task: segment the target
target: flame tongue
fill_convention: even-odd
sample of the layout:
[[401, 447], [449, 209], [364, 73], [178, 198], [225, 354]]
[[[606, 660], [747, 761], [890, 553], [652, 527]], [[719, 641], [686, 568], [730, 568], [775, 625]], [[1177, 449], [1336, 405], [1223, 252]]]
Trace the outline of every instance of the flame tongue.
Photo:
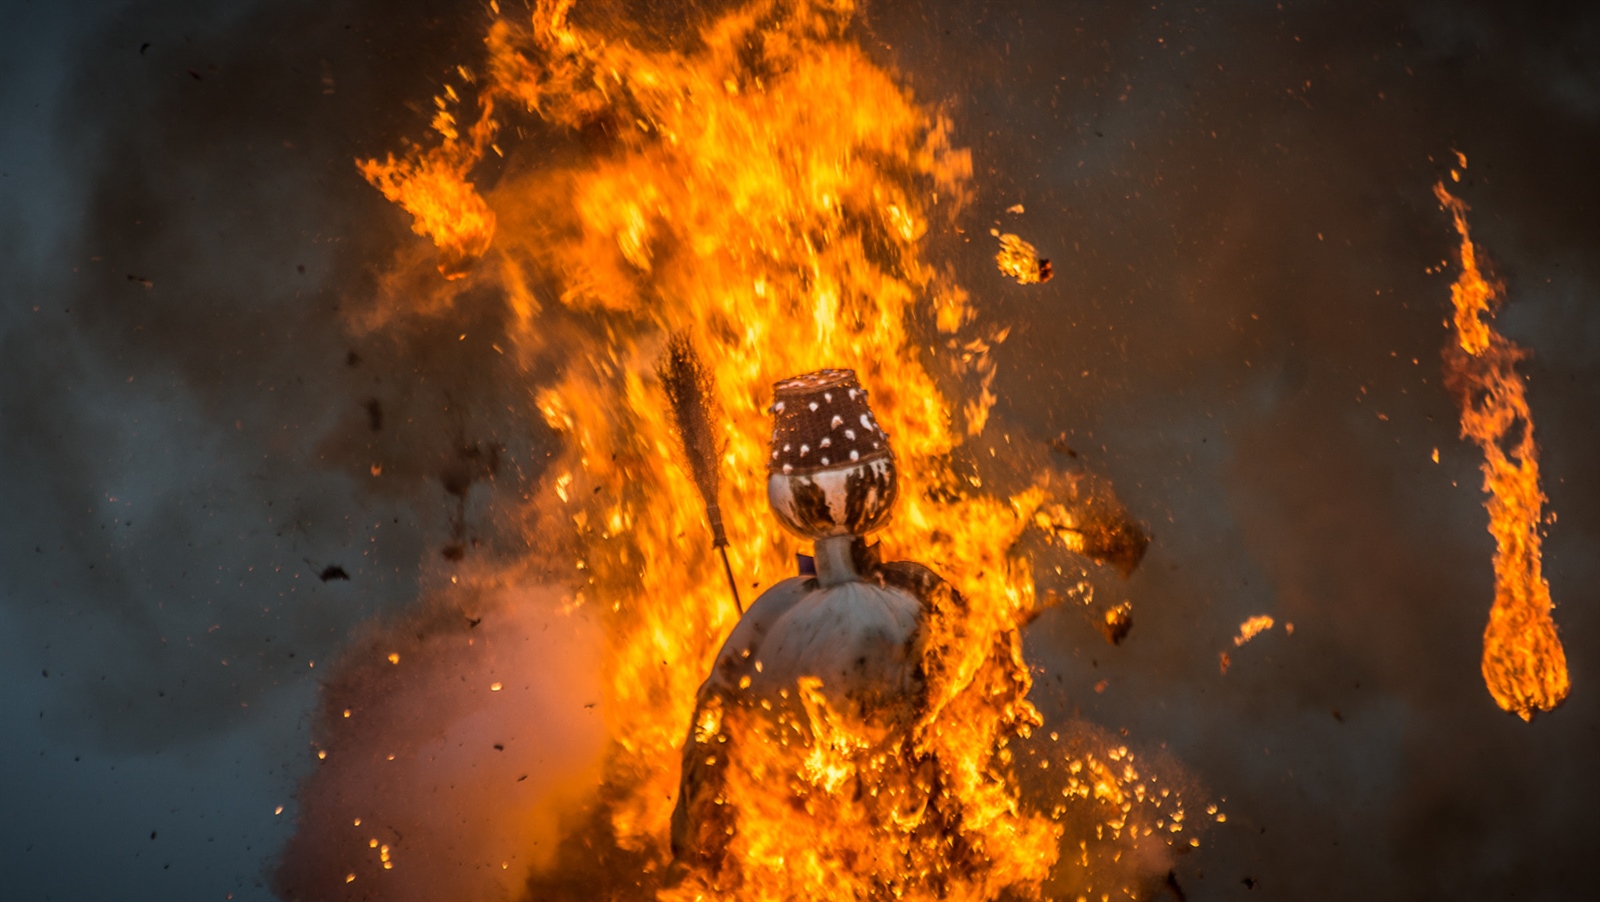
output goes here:
[[1442, 182], [1435, 185], [1435, 195], [1451, 214], [1460, 239], [1461, 274], [1452, 287], [1456, 342], [1445, 349], [1445, 381], [1461, 406], [1461, 434], [1481, 447], [1490, 533], [1495, 537], [1495, 598], [1484, 637], [1482, 672], [1489, 691], [1501, 708], [1530, 720], [1535, 711], [1549, 711], [1566, 699], [1570, 686], [1565, 657], [1551, 614], [1552, 604], [1549, 587], [1542, 575], [1540, 525], [1545, 497], [1540, 488], [1537, 452], [1524, 382], [1514, 366], [1527, 353], [1495, 331], [1486, 320], [1503, 297], [1503, 286], [1482, 276], [1469, 232], [1466, 204], [1448, 192]]

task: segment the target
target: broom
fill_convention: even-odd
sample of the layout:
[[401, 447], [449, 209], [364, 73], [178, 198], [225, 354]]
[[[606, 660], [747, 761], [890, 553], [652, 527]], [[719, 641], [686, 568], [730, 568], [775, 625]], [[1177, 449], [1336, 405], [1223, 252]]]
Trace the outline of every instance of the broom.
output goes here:
[[657, 373], [666, 391], [677, 428], [678, 436], [688, 462], [692, 478], [704, 502], [715, 548], [720, 552], [725, 573], [738, 612], [742, 617], [743, 609], [726, 550], [728, 544], [718, 502], [717, 448], [713, 433], [711, 402], [714, 392], [711, 374], [706, 370], [685, 333], [679, 332], [671, 337], [657, 367]]

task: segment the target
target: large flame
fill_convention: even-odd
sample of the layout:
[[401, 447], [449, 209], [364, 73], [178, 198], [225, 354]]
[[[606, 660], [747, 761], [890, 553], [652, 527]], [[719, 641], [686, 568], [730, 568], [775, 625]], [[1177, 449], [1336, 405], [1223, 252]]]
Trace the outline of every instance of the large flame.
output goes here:
[[1483, 471], [1490, 532], [1495, 538], [1495, 596], [1483, 642], [1482, 672], [1490, 693], [1501, 708], [1529, 720], [1536, 711], [1549, 711], [1564, 700], [1570, 687], [1564, 651], [1551, 615], [1552, 603], [1549, 587], [1542, 575], [1540, 527], [1545, 496], [1539, 486], [1538, 457], [1524, 383], [1515, 366], [1527, 353], [1495, 331], [1487, 320], [1504, 297], [1503, 284], [1482, 275], [1467, 221], [1468, 206], [1439, 183], [1434, 186], [1437, 199], [1451, 214], [1460, 239], [1461, 274], [1452, 287], [1455, 339], [1445, 352], [1446, 383], [1461, 405], [1461, 435], [1477, 443], [1484, 455]]
[[[953, 449], [985, 429], [994, 366], [987, 353], [1005, 330], [981, 326], [964, 290], [947, 283], [922, 256], [931, 216], [952, 216], [969, 192], [970, 154], [951, 145], [949, 121], [923, 107], [843, 34], [853, 13], [851, 0], [758, 0], [665, 37], [579, 23], [568, 0], [544, 0], [520, 23], [495, 15], [486, 40], [488, 64], [439, 97], [435, 147], [359, 164], [370, 181], [415, 217], [415, 229], [435, 241], [449, 286], [396, 275], [374, 324], [405, 313], [442, 311], [473, 288], [498, 290], [512, 309], [524, 359], [560, 362], [530, 400], [567, 442], [525, 521], [576, 587], [570, 604], [602, 607], [607, 634], [604, 711], [611, 740], [597, 808], [601, 831], [641, 869], [621, 884], [678, 898], [994, 899], [1009, 888], [1033, 896], [1047, 886], [1130, 895], [1141, 872], [1122, 850], [1186, 840], [1178, 795], [1138, 772], [1127, 749], [1105, 741], [1040, 746], [1018, 628], [1038, 611], [1032, 563], [1014, 547], [1028, 529], [1081, 552], [1083, 513], [1058, 479], [997, 498], [949, 465]], [[888, 785], [883, 753], [804, 691], [803, 761], [767, 742], [743, 743], [723, 801], [734, 814], [734, 872], [664, 876], [680, 754], [701, 678], [736, 616], [712, 553], [702, 503], [675, 442], [672, 414], [653, 367], [669, 334], [685, 333], [713, 371], [732, 569], [752, 589], [789, 577], [799, 545], [765, 511], [767, 408], [773, 381], [826, 366], [856, 368], [899, 455], [903, 497], [893, 523], [879, 535], [886, 557], [925, 560], [954, 586], [926, 621], [919, 650], [928, 685], [927, 713], [894, 753], [927, 763], [914, 784]], [[520, 121], [551, 136], [536, 166], [511, 158], [491, 191], [473, 186], [496, 135], [509, 136]], [[1028, 798], [1027, 770], [1064, 775], [1046, 798]], [[477, 92], [476, 120], [463, 129], [457, 90]], [[932, 374], [976, 397], [958, 410]], [[746, 730], [731, 721], [696, 729]]]

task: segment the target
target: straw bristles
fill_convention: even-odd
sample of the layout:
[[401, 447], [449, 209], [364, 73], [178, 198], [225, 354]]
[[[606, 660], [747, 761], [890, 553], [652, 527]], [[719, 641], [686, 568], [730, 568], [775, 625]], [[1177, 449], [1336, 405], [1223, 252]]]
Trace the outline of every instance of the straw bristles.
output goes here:
[[726, 545], [718, 502], [718, 449], [713, 430], [713, 382], [686, 335], [680, 333], [672, 335], [656, 370], [665, 389], [692, 478], [705, 503], [716, 547]]

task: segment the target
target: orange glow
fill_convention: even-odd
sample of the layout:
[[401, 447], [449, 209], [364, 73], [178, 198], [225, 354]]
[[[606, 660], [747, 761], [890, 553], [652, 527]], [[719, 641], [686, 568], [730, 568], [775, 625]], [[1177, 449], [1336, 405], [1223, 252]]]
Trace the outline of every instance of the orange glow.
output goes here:
[[[574, 589], [569, 605], [600, 607], [607, 632], [602, 711], [611, 740], [600, 797], [614, 842], [663, 870], [684, 741], [700, 681], [735, 620], [694, 483], [677, 453], [673, 417], [654, 367], [670, 334], [685, 333], [712, 370], [721, 434], [722, 493], [733, 573], [759, 590], [792, 574], [799, 545], [767, 512], [765, 464], [772, 382], [826, 366], [857, 369], [900, 459], [901, 505], [881, 538], [885, 559], [927, 560], [960, 594], [944, 593], [926, 618], [917, 649], [928, 689], [922, 718], [888, 739], [831, 711], [820, 693], [801, 685], [792, 719], [739, 708], [695, 726], [700, 736], [736, 735], [726, 791], [732, 854], [726, 870], [691, 873], [661, 893], [664, 899], [995, 899], [1008, 889], [1036, 897], [1067, 848], [1075, 891], [1126, 894], [1135, 858], [1120, 849], [1175, 844], [1184, 819], [1177, 792], [1149, 790], [1126, 748], [1076, 747], [1020, 762], [1013, 752], [1040, 725], [1018, 628], [1040, 609], [1030, 560], [1014, 550], [1026, 531], [1081, 551], [1071, 506], [1047, 481], [1007, 498], [952, 475], [951, 450], [984, 434], [996, 364], [986, 354], [1007, 330], [981, 324], [967, 297], [922, 257], [932, 218], [950, 218], [969, 195], [971, 155], [950, 143], [950, 122], [923, 107], [844, 35], [854, 9], [848, 0], [758, 1], [697, 24], [693, 39], [604, 33], [564, 0], [540, 0], [530, 19], [496, 18], [488, 33], [486, 71], [474, 80], [480, 118], [462, 134], [452, 87], [434, 123], [442, 143], [360, 168], [439, 248], [439, 271], [456, 280], [429, 298], [396, 291], [378, 317], [445, 311], [468, 288], [494, 287], [505, 299], [523, 358], [565, 352], [558, 374], [531, 390], [533, 407], [566, 443], [525, 514], [525, 527]], [[586, 144], [557, 165], [511, 169], [485, 194], [473, 187], [472, 172], [509, 116]], [[1018, 774], [1030, 768], [1068, 774], [1059, 797], [1040, 804], [1023, 798]], [[1059, 820], [1069, 803], [1082, 822]], [[947, 387], [972, 397], [958, 406]]]
[[1503, 299], [1504, 285], [1483, 275], [1469, 233], [1466, 204], [1449, 193], [1441, 182], [1434, 186], [1437, 199], [1451, 214], [1460, 239], [1461, 274], [1453, 286], [1455, 343], [1445, 350], [1446, 383], [1461, 405], [1461, 435], [1475, 442], [1483, 452], [1484, 491], [1488, 493], [1489, 532], [1495, 537], [1495, 596], [1484, 638], [1482, 671], [1488, 689], [1500, 707], [1529, 721], [1535, 711], [1549, 711], [1564, 700], [1570, 687], [1564, 651], [1552, 618], [1549, 586], [1542, 575], [1540, 527], [1545, 496], [1540, 490], [1537, 451], [1524, 383], [1514, 366], [1527, 353], [1492, 329], [1487, 319]]

